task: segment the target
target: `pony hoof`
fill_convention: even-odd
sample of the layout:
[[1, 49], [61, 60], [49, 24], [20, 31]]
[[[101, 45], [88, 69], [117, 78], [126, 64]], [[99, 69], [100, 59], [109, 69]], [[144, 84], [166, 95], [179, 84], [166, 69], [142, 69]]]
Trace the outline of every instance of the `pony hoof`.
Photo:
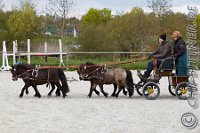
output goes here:
[[28, 93], [30, 92], [26, 92], [26, 95], [30, 94]]
[[115, 97], [115, 94], [112, 94], [111, 97]]
[[106, 94], [103, 95], [107, 98], [108, 96], [107, 92]]
[[88, 95], [88, 98], [91, 98], [91, 95]]
[[129, 94], [129, 98], [131, 98], [133, 95], [134, 94]]
[[56, 94], [57, 98], [58, 97], [62, 94]]
[[39, 98], [41, 98], [41, 95], [36, 96]]
[[19, 98], [23, 98], [23, 94], [22, 96], [20, 93]]
[[124, 92], [124, 95], [127, 96], [127, 92]]
[[47, 97], [51, 97], [51, 94], [48, 94]]
[[95, 93], [99, 96], [100, 96], [100, 93], [99, 92]]

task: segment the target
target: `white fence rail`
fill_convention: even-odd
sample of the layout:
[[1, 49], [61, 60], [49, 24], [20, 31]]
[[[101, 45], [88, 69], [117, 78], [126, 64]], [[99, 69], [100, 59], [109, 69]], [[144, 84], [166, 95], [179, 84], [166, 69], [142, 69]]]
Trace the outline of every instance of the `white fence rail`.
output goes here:
[[[102, 56], [112, 58], [113, 61], [120, 59], [121, 55], [127, 55], [128, 58], [141, 57], [143, 57], [152, 52], [143, 52], [145, 51], [137, 52], [119, 52], [115, 51], [105, 52], [83, 52], [79, 51], [75, 52], [64, 52], [62, 46], [63, 48], [61, 40], [59, 38], [59, 43], [58, 48], [59, 46], [59, 51], [55, 52], [48, 52], [48, 45], [46, 41], [44, 44], [44, 52], [37, 52], [31, 51], [31, 46], [30, 48], [31, 43], [29, 38], [27, 41], [27, 51], [18, 51], [17, 45], [18, 47], [17, 41], [13, 41], [13, 51], [7, 51], [6, 47], [6, 43], [4, 40], [3, 45], [3, 49], [4, 50], [0, 51], [0, 55], [2, 55], [2, 63], [0, 69], [5, 70], [9, 70], [10, 68], [9, 62], [8, 61], [8, 57], [11, 56], [12, 56], [13, 62], [14, 65], [16, 62], [16, 57], [19, 57], [18, 60], [19, 62], [21, 56], [26, 57], [27, 57], [27, 63], [31, 64], [31, 56], [42, 56], [46, 57], [46, 62], [48, 56], [54, 56], [59, 57], [59, 64], [60, 66], [63, 65], [68, 65], [68, 61], [69, 61], [71, 57], [76, 57], [74, 56], [81, 57], [85, 57], [85, 55], [90, 55], [97, 57], [99, 56], [100, 57]], [[63, 57], [64, 55], [66, 58], [65, 64], [64, 64]], [[199, 55], [200, 55], [200, 52], [194, 52]], [[198, 61], [200, 58], [197, 57]]]

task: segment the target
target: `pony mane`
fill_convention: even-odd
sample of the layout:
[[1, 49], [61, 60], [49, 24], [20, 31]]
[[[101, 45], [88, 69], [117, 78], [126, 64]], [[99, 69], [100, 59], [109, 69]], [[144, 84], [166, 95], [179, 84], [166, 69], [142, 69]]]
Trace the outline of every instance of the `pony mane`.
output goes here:
[[18, 67], [25, 69], [31, 69], [35, 68], [31, 65], [26, 63], [17, 63], [15, 64], [17, 68]]
[[96, 65], [93, 63], [88, 61], [88, 62], [85, 63], [85, 65]]

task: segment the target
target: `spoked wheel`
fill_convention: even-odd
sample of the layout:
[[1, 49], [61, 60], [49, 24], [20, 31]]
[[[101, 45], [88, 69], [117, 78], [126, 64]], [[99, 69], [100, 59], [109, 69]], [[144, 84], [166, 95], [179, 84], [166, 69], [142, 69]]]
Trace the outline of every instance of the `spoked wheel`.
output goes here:
[[169, 85], [168, 88], [169, 91], [172, 96], [176, 96], [176, 92], [174, 91], [176, 91], [176, 87]]
[[188, 90], [188, 86], [186, 82], [181, 82], [183, 83], [178, 84], [176, 88], [176, 92], [175, 90], [176, 95], [179, 99], [186, 100], [190, 97], [191, 92]]
[[160, 89], [158, 85], [154, 82], [149, 82], [145, 84], [143, 88], [143, 95], [144, 95], [146, 99], [151, 100], [155, 100], [157, 97], [158, 99], [158, 97], [160, 93]]
[[136, 87], [136, 89], [137, 93], [141, 96], [143, 96], [143, 92], [142, 91], [144, 83], [145, 82], [139, 81], [135, 87]]

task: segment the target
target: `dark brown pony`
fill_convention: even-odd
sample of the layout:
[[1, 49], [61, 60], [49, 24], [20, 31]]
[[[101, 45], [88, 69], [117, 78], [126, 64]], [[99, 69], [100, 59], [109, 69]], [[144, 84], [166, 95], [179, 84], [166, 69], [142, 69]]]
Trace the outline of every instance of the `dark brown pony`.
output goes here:
[[[41, 96], [37, 89], [37, 85], [49, 84], [49, 83], [53, 86], [52, 90], [56, 89], [55, 88], [56, 85], [58, 89], [61, 90], [62, 94], [63, 94], [63, 98], [65, 98], [67, 92], [68, 94], [69, 90], [68, 84], [67, 84], [65, 75], [62, 69], [52, 68], [45, 68], [39, 69], [35, 68], [31, 65], [22, 63], [18, 63], [18, 64], [13, 65], [11, 70], [12, 76], [12, 80], [15, 81], [19, 78], [21, 78], [24, 82], [25, 84], [21, 91], [20, 95], [18, 96], [23, 97], [24, 92], [25, 90], [28, 91], [28, 89], [31, 85], [34, 88], [35, 92], [35, 96], [40, 98]], [[62, 86], [60, 83], [61, 80]], [[51, 93], [50, 91], [49, 95]]]
[[[90, 92], [87, 96], [91, 97], [94, 90], [98, 95], [98, 91], [96, 90], [96, 86], [99, 86], [101, 91], [106, 98], [108, 95], [108, 93], [104, 92], [103, 87], [104, 84], [113, 84], [115, 88], [113, 89], [115, 89], [112, 95], [118, 97], [119, 94], [121, 90], [125, 87], [127, 88], [129, 93], [129, 97], [131, 97], [133, 94], [134, 89], [133, 88], [133, 81], [131, 72], [129, 70], [125, 70], [121, 68], [107, 68], [104, 66], [100, 66], [90, 62], [86, 62], [85, 64], [81, 64], [79, 67], [77, 72], [78, 72], [80, 80], [90, 81], [91, 83]], [[117, 94], [116, 92], [117, 86], [119, 87]]]

